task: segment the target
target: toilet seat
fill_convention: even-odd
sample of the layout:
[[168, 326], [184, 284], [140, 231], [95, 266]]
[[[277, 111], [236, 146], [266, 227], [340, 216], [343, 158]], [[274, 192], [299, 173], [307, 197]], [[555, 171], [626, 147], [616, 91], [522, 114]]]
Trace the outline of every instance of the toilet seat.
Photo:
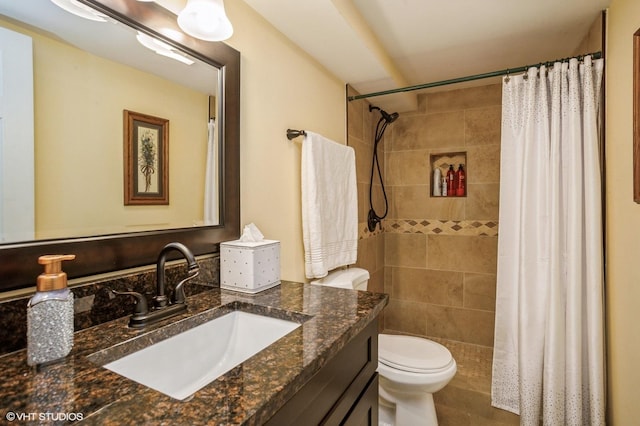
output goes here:
[[448, 369], [455, 362], [451, 354], [447, 348], [440, 344], [426, 339], [412, 336], [379, 334], [378, 358], [379, 362], [395, 369], [408, 372], [427, 374], [439, 372]]
[[[378, 352], [379, 396], [382, 406], [394, 409], [390, 418], [398, 425], [414, 425], [437, 426], [437, 417], [432, 393], [439, 391], [452, 380], [457, 370], [457, 364], [447, 348], [435, 342], [415, 336], [379, 334]], [[351, 268], [331, 272], [324, 278], [310, 282], [314, 284], [360, 290], [366, 290], [368, 281], [370, 277], [368, 271], [360, 268]]]

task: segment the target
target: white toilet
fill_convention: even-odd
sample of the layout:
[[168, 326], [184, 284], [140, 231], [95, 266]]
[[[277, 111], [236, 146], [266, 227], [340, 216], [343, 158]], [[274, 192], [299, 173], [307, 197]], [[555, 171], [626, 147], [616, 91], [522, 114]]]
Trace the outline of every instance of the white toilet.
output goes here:
[[[379, 334], [378, 359], [380, 414], [380, 425], [411, 426], [415, 425], [434, 426], [438, 424], [432, 394], [440, 390], [449, 383], [456, 373], [457, 365], [448, 349], [437, 343], [427, 339], [412, 336]], [[324, 278], [311, 282], [313, 284], [360, 290], [366, 290], [369, 278], [369, 272], [359, 267], [333, 271]]]

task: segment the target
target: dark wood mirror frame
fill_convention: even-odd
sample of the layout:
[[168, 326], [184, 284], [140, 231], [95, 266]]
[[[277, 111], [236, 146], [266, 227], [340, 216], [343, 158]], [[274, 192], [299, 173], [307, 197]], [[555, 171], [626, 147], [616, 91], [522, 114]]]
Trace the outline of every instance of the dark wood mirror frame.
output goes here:
[[[64, 239], [11, 244], [0, 246], [0, 292], [34, 286], [36, 278], [41, 273], [41, 267], [37, 262], [38, 257], [45, 254], [76, 254], [76, 259], [64, 266], [70, 279], [155, 263], [161, 248], [169, 242], [178, 241], [186, 245], [197, 255], [216, 252], [218, 248], [217, 243], [237, 238], [240, 234], [240, 161], [239, 157], [240, 129], [240, 53], [222, 42], [204, 42], [185, 35], [178, 27], [175, 15], [155, 3], [141, 2], [134, 0], [78, 0], [118, 20], [164, 41], [183, 51], [220, 69], [220, 110], [222, 114], [222, 170], [220, 190], [221, 208], [220, 225], [216, 226], [121, 234], [91, 238]], [[169, 38], [160, 32], [161, 27], [176, 31], [175, 39]]]
[[635, 203], [640, 203], [640, 29], [634, 33], [633, 44], [633, 177], [633, 195]]

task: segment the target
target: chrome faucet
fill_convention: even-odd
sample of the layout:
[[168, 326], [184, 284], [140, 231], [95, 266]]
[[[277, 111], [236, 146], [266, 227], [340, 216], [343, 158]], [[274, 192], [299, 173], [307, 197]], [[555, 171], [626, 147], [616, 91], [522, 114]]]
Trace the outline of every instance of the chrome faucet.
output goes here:
[[[121, 295], [128, 295], [136, 298], [136, 308], [129, 322], [129, 327], [140, 328], [145, 326], [173, 316], [186, 311], [187, 307], [185, 300], [184, 284], [188, 281], [196, 277], [199, 273], [199, 267], [192, 252], [184, 245], [180, 243], [175, 242], [165, 245], [159, 255], [157, 262], [157, 272], [156, 295], [152, 298], [154, 307], [150, 312], [146, 299], [141, 293], [131, 291], [123, 292], [111, 290], [114, 294]], [[179, 251], [183, 255], [187, 262], [187, 277], [182, 280], [175, 286], [171, 303], [166, 295], [165, 280], [165, 266], [167, 253], [173, 250]]]

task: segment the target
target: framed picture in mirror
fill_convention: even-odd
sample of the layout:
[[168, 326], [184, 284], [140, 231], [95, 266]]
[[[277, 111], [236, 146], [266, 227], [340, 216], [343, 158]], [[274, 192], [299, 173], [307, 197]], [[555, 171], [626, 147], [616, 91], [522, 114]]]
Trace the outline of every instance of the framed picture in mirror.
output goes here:
[[169, 120], [135, 112], [124, 110], [124, 205], [169, 205], [168, 168], [168, 150]]
[[633, 39], [633, 195], [635, 203], [640, 203], [640, 28], [635, 33]]

